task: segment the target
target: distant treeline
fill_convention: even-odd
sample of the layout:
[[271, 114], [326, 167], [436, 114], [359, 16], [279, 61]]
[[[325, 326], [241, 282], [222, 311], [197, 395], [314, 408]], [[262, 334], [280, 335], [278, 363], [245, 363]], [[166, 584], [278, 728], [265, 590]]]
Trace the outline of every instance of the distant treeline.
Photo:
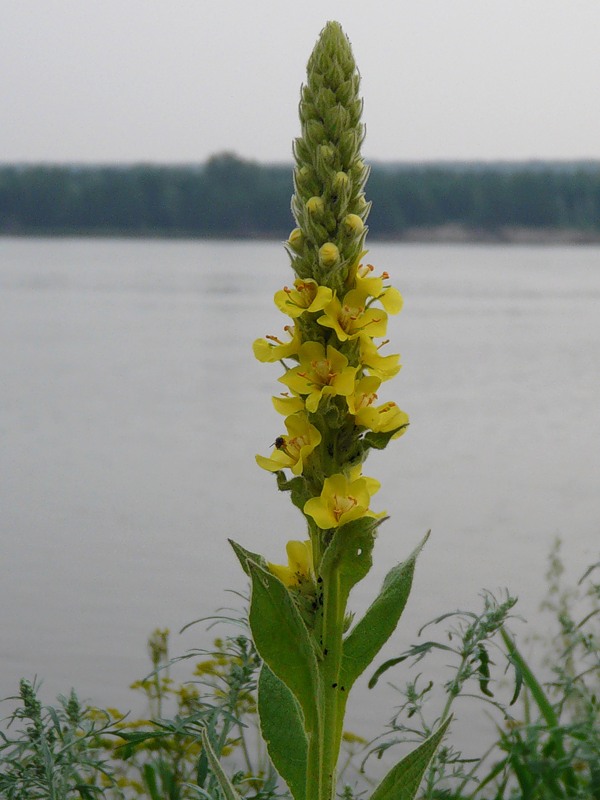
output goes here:
[[[260, 165], [229, 154], [219, 154], [200, 166], [97, 166], [0, 165], [0, 233], [17, 235], [62, 234], [188, 236], [197, 237], [286, 237], [293, 224], [289, 201], [293, 190], [291, 166]], [[368, 223], [372, 236], [399, 238], [415, 230], [451, 226], [493, 234], [507, 228], [575, 230], [595, 235], [600, 234], [600, 162], [555, 163], [543, 162], [527, 164], [374, 165], [367, 186], [367, 197], [375, 204]]]

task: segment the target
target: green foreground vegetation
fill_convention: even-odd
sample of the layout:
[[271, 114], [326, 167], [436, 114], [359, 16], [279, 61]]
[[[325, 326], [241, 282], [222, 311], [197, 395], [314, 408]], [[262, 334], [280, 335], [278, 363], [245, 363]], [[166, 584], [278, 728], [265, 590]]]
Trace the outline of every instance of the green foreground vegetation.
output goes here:
[[[551, 555], [545, 611], [549, 616], [545, 638], [533, 633], [526, 645], [545, 680], [537, 678], [505, 625], [513, 614], [516, 601], [507, 594], [501, 601], [484, 592], [482, 610], [444, 614], [421, 629], [418, 643], [379, 667], [369, 682], [372, 687], [385, 672], [396, 713], [380, 737], [368, 743], [356, 733], [345, 733], [341, 771], [342, 798], [352, 800], [371, 787], [379, 770], [377, 760], [384, 752], [424, 741], [452, 708], [456, 718], [487, 714], [496, 729], [495, 743], [483, 754], [464, 753], [442, 744], [430, 766], [418, 796], [422, 800], [598, 800], [600, 796], [600, 641], [597, 634], [600, 611], [600, 563], [591, 566], [575, 587], [562, 586], [562, 566], [557, 549]], [[231, 635], [215, 640], [212, 650], [187, 653], [193, 665], [188, 681], [176, 682], [168, 674], [175, 660], [168, 658], [168, 631], [157, 630], [148, 640], [152, 673], [131, 687], [143, 693], [149, 710], [146, 719], [132, 720], [115, 709], [102, 710], [82, 704], [74, 691], [53, 706], [41, 705], [38, 687], [22, 680], [16, 710], [5, 719], [0, 730], [0, 797], [10, 800], [69, 800], [73, 798], [115, 800], [180, 800], [227, 797], [221, 788], [224, 773], [242, 797], [254, 800], [290, 798], [267, 757], [257, 732], [256, 684], [261, 664], [243, 620], [226, 614], [215, 619], [227, 625]], [[427, 680], [427, 660], [436, 651], [442, 652], [448, 673], [440, 696]], [[401, 687], [394, 686], [394, 667], [400, 663], [413, 665], [410, 681]]]
[[[293, 222], [289, 204], [293, 189], [290, 165], [270, 166], [248, 161], [226, 152], [199, 166], [100, 166], [0, 165], [0, 235], [101, 235], [269, 238], [286, 239]], [[455, 227], [445, 235], [456, 237], [509, 240], [519, 236], [515, 229], [530, 231], [542, 238], [551, 231], [568, 233], [572, 239], [583, 241], [600, 239], [600, 164], [595, 162], [543, 163], [502, 164], [373, 165], [369, 181], [369, 198], [375, 207], [369, 221], [371, 237], [390, 238], [428, 238], [431, 229]]]

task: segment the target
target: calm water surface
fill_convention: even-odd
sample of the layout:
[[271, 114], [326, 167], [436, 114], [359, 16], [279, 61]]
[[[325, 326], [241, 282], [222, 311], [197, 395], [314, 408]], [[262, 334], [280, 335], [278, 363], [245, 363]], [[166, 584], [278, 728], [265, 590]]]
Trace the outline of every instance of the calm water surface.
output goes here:
[[[127, 684], [147, 673], [145, 639], [155, 626], [179, 627], [236, 600], [223, 590], [245, 588], [245, 581], [225, 541], [227, 536], [280, 562], [287, 539], [303, 536], [302, 519], [275, 488], [273, 478], [254, 466], [254, 452], [266, 453], [282, 426], [268, 399], [276, 390], [279, 365], [262, 365], [252, 359], [251, 344], [255, 337], [280, 331], [285, 320], [272, 305], [272, 293], [291, 279], [287, 257], [278, 243], [250, 243], [0, 239], [0, 446], [1, 608], [0, 696], [13, 694], [20, 676], [43, 676], [46, 701], [73, 686], [97, 704], [136, 706]], [[352, 599], [355, 610], [365, 609], [391, 564], [403, 559], [430, 527], [434, 533], [420, 561], [412, 598], [400, 630], [383, 655], [395, 655], [415, 639], [417, 628], [434, 615], [458, 607], [477, 607], [480, 589], [508, 587], [519, 596], [521, 613], [535, 622], [550, 542], [561, 535], [570, 576], [577, 577], [598, 554], [600, 507], [600, 248], [373, 245], [368, 259], [389, 273], [406, 298], [404, 311], [390, 322], [391, 352], [401, 351], [404, 368], [381, 399], [394, 399], [412, 416], [409, 433], [383, 453], [372, 453], [366, 472], [384, 481], [375, 507], [390, 513], [377, 542], [374, 570]], [[372, 694], [359, 687], [350, 722], [355, 729], [375, 731], [398, 698], [383, 684]], [[210, 635], [200, 625], [173, 637], [173, 653], [209, 644]]]

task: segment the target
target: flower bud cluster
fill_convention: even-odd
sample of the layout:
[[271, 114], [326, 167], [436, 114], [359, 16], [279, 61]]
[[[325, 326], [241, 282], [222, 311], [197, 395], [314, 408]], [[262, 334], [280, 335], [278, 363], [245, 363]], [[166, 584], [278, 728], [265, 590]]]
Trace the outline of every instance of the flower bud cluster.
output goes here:
[[360, 149], [364, 136], [364, 127], [361, 122], [362, 102], [359, 96], [360, 79], [348, 41], [338, 23], [328, 23], [312, 54], [307, 67], [307, 84], [302, 88], [300, 106], [301, 136], [293, 143], [296, 166], [294, 173], [295, 192], [292, 201], [292, 210], [303, 236], [300, 240], [293, 232], [288, 243], [294, 270], [299, 278], [310, 278], [339, 292], [343, 287], [351, 266], [357, 262], [363, 249], [367, 218], [370, 206], [365, 200], [363, 191], [369, 172], [360, 156]]
[[279, 488], [290, 491], [292, 502], [300, 508], [308, 523], [311, 557], [315, 561], [309, 570], [305, 563], [307, 550], [294, 543], [295, 560], [290, 557], [290, 567], [277, 567], [288, 585], [300, 584], [297, 575], [317, 574], [321, 556], [336, 529], [362, 518], [371, 525], [380, 515], [370, 510], [370, 500], [380, 483], [362, 475], [362, 465], [371, 448], [382, 449], [406, 430], [409, 417], [393, 402], [377, 402], [381, 384], [399, 371], [399, 355], [383, 355], [388, 315], [398, 313], [403, 305], [399, 292], [390, 285], [387, 272], [376, 277], [372, 265], [362, 263], [369, 203], [365, 200], [364, 185], [369, 172], [359, 154], [364, 131], [361, 119], [362, 103], [358, 95], [359, 79], [348, 40], [337, 23], [328, 23], [308, 63], [308, 83], [303, 87], [300, 108], [302, 135], [295, 143], [295, 193], [291, 204], [297, 223], [286, 243], [297, 278], [275, 294], [275, 304], [289, 318], [284, 339], [271, 336], [254, 342], [255, 357], [264, 362], [281, 361], [286, 371], [278, 378], [285, 390], [273, 400], [276, 410], [284, 416], [285, 431], [276, 437], [270, 456], [256, 456], [260, 466], [277, 474]]

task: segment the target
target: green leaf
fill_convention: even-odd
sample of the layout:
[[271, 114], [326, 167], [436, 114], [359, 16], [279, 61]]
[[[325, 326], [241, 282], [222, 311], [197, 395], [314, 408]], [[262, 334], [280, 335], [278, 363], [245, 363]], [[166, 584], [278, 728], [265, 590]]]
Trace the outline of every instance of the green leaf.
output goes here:
[[408, 428], [408, 422], [398, 428], [388, 432], [382, 433], [381, 432], [377, 433], [370, 431], [366, 433], [362, 440], [364, 444], [368, 447], [381, 450], [385, 448], [393, 436], [402, 430]]
[[479, 644], [477, 652], [479, 663], [478, 669], [480, 690], [485, 695], [489, 697], [493, 697], [493, 692], [489, 689], [490, 679], [490, 671], [489, 667], [490, 659], [487, 650], [483, 644]]
[[318, 671], [316, 657], [308, 631], [290, 594], [282, 582], [269, 572], [253, 561], [248, 560], [247, 564], [252, 582], [252, 588], [249, 621], [255, 645], [260, 655], [272, 671], [290, 690], [300, 705], [303, 712], [307, 731], [315, 730], [318, 694]]
[[319, 570], [323, 578], [338, 581], [340, 598], [344, 608], [350, 591], [355, 584], [364, 578], [371, 568], [375, 529], [383, 521], [368, 517], [363, 517], [345, 524], [336, 529], [330, 542], [324, 553]]
[[259, 677], [258, 690], [258, 709], [262, 736], [266, 743], [269, 755], [274, 766], [279, 774], [287, 784], [295, 800], [306, 800], [306, 769], [308, 745], [303, 725], [301, 709], [291, 692], [280, 679], [276, 677], [266, 664], [263, 664]]
[[415, 659], [415, 662], [421, 660], [422, 657], [434, 649], [448, 651], [456, 654], [457, 651], [452, 647], [432, 641], [427, 641], [418, 645], [414, 645], [398, 657], [395, 657], [386, 661], [378, 667], [368, 683], [368, 688], [372, 689], [376, 684], [383, 673], [384, 673], [394, 666], [408, 659]]
[[219, 784], [224, 796], [225, 800], [241, 800], [240, 796], [236, 791], [222, 768], [218, 758], [213, 749], [206, 728], [202, 728], [202, 742], [204, 750], [207, 756], [208, 762], [213, 773]]
[[500, 632], [511, 661], [520, 674], [520, 679], [525, 683], [546, 723], [549, 731], [550, 739], [555, 745], [557, 760], [566, 765], [562, 772], [562, 778], [569, 789], [573, 791], [577, 784], [577, 779], [573, 768], [565, 750], [563, 735], [558, 715], [551, 701], [546, 694], [542, 686], [518, 649], [513, 638], [505, 628], [501, 628]]
[[390, 771], [375, 790], [369, 800], [413, 800], [418, 790], [426, 769], [445, 733], [451, 720], [449, 717], [432, 735], [394, 767]]
[[124, 759], [128, 759], [135, 752], [135, 748], [140, 744], [149, 740], [157, 740], [162, 739], [171, 734], [163, 731], [146, 731], [134, 732], [114, 731], [116, 732], [109, 731], [109, 733], [125, 740], [124, 743], [117, 745], [119, 752], [119, 756]]
[[278, 471], [276, 474], [278, 490], [283, 491], [290, 491], [292, 503], [301, 510], [302, 510], [306, 502], [312, 495], [307, 485], [306, 480], [302, 477], [297, 477], [287, 480], [283, 471]]
[[156, 779], [155, 769], [153, 764], [146, 763], [143, 768], [143, 777], [152, 800], [161, 800]]
[[266, 562], [263, 556], [259, 555], [247, 550], [232, 540], [228, 540], [242, 567], [244, 571], [247, 575], [251, 575], [247, 566], [248, 560], [251, 560], [263, 567], [266, 567]]
[[396, 566], [387, 574], [380, 592], [363, 617], [355, 626], [344, 641], [341, 675], [341, 679], [348, 690], [356, 680], [369, 665], [396, 628], [407, 601], [411, 589], [416, 559], [429, 536], [429, 532], [420, 544], [406, 561]]

